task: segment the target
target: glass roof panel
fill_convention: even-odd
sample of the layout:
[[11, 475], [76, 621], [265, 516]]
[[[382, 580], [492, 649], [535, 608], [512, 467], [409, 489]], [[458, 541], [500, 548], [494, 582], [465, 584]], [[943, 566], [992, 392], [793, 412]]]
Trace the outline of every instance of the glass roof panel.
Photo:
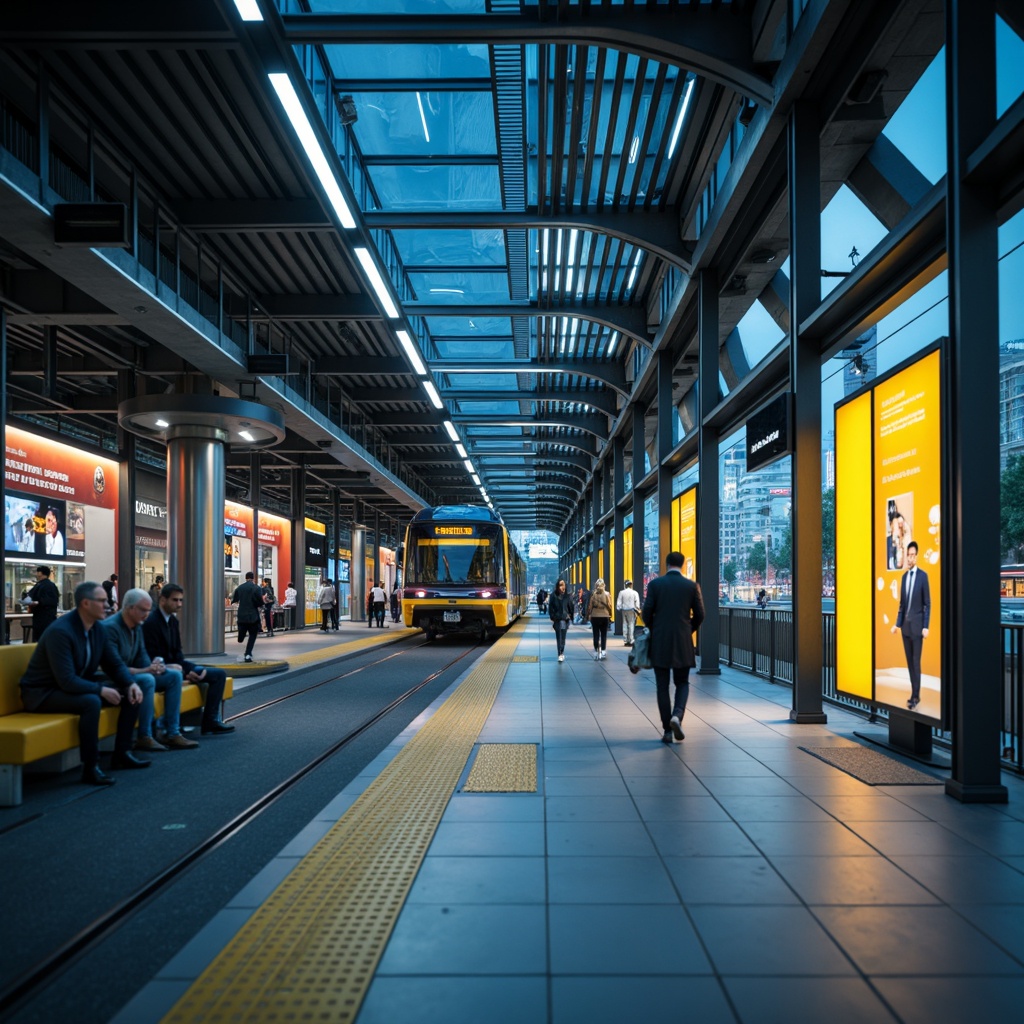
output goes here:
[[507, 415], [511, 416], [520, 415], [519, 403], [511, 400], [499, 401], [459, 401], [460, 410], [465, 414], [492, 415]]
[[945, 49], [943, 46], [890, 119], [883, 132], [933, 185], [946, 174], [945, 88]]
[[492, 210], [501, 208], [501, 195], [497, 164], [490, 166], [444, 166], [414, 167], [378, 165], [371, 168], [370, 175], [380, 200], [382, 208], [386, 210], [429, 210], [433, 209], [454, 210]]
[[408, 275], [420, 302], [432, 302], [445, 305], [456, 304], [474, 305], [492, 303], [508, 303], [510, 299], [507, 275], [503, 273], [487, 274], [463, 274], [444, 271], [435, 273], [413, 273]]
[[[515, 358], [512, 339], [487, 339], [471, 340], [442, 339], [435, 341], [440, 357], [461, 360], [490, 360], [498, 362]], [[489, 373], [488, 378], [494, 378]]]
[[424, 82], [425, 90], [396, 92], [358, 92], [352, 94], [359, 116], [352, 128], [364, 156], [387, 155], [438, 156], [449, 155], [496, 155], [493, 99], [490, 93], [434, 91]]
[[405, 266], [458, 266], [505, 265], [506, 257], [504, 234], [500, 229], [483, 229], [479, 230], [393, 230], [392, 236]]
[[[759, 300], [756, 299], [737, 325], [743, 350], [751, 369], [757, 366], [764, 357], [785, 337], [785, 333], [777, 324]], [[728, 394], [728, 388], [723, 393]]]
[[[439, 78], [490, 78], [488, 51], [487, 45], [439, 44], [429, 43], [419, 44], [398, 43], [389, 45], [347, 44], [326, 44], [324, 50], [339, 88], [344, 90], [346, 80], [381, 81], [396, 80], [406, 81], [429, 80]], [[371, 13], [382, 14], [387, 12], [374, 6]]]
[[996, 22], [997, 116], [1002, 116], [1013, 102], [1024, 92], [1024, 40], [997, 14]]
[[479, 374], [468, 373], [451, 375], [449, 387], [446, 389], [454, 399], [459, 399], [459, 390], [474, 391], [487, 389], [497, 392], [514, 391], [518, 387], [516, 376], [512, 374]]
[[[371, 14], [434, 14], [457, 13], [465, 14], [486, 13], [487, 9], [486, 0], [305, 0], [310, 11], [314, 13]], [[301, 5], [295, 0], [282, 0], [280, 7], [288, 13], [301, 13]]]
[[510, 319], [506, 317], [469, 317], [465, 316], [455, 317], [450, 316], [442, 317], [431, 316], [426, 321], [431, 335], [435, 340], [456, 337], [465, 337], [469, 340], [497, 337], [510, 341], [512, 333]]

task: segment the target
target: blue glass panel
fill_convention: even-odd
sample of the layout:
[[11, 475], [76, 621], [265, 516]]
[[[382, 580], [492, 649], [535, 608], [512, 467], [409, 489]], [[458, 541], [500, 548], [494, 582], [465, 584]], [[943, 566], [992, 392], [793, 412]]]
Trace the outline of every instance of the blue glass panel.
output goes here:
[[408, 275], [419, 302], [435, 302], [442, 305], [461, 304], [508, 303], [510, 299], [507, 275], [503, 273], [491, 274], [463, 274], [444, 271], [436, 273], [414, 273]]
[[[311, 13], [366, 14], [473, 14], [486, 13], [486, 0], [308, 0], [308, 8]], [[288, 13], [302, 13], [299, 0], [291, 0], [287, 3], [279, 1], [279, 6]]]
[[518, 382], [515, 375], [498, 373], [488, 374], [481, 374], [468, 373], [451, 375], [449, 389], [452, 398], [458, 399], [458, 391], [463, 390], [470, 391], [491, 390], [496, 392], [513, 391], [518, 388]]
[[997, 15], [996, 37], [997, 93], [997, 116], [1001, 116], [1008, 108], [1024, 91], [1024, 41]]
[[[324, 48], [339, 88], [344, 89], [346, 80], [383, 81], [390, 79], [403, 79], [409, 81], [428, 81], [439, 78], [490, 78], [490, 70], [486, 46], [473, 45], [469, 46], [425, 43], [376, 43], [372, 46], [356, 45], [329, 45]], [[385, 13], [374, 8], [373, 14]]]
[[512, 333], [510, 319], [506, 317], [457, 317], [451, 316], [439, 317], [433, 316], [426, 319], [431, 336], [437, 338], [465, 336], [469, 340], [493, 337], [510, 338]]
[[494, 265], [504, 266], [506, 258], [504, 234], [500, 229], [473, 230], [393, 230], [392, 236], [405, 265], [469, 266]]
[[933, 185], [946, 174], [945, 107], [945, 75], [943, 46], [886, 126], [884, 133], [924, 175]]
[[417, 92], [391, 92], [353, 93], [359, 117], [352, 127], [364, 155], [408, 155], [441, 156], [450, 154], [496, 155], [493, 100], [490, 93], [421, 91]]
[[392, 210], [408, 209], [421, 210], [439, 209], [448, 210], [492, 210], [501, 208], [501, 196], [497, 166], [449, 166], [426, 167], [374, 166], [369, 170], [383, 209]]
[[1024, 211], [1018, 213], [999, 229], [999, 241], [998, 248], [1000, 253], [999, 276], [999, 336], [1001, 341], [1024, 341], [1024, 290], [1019, 286], [1024, 277]]
[[442, 359], [504, 361], [514, 358], [513, 344], [511, 340], [490, 340], [482, 338], [478, 340], [468, 339], [464, 341], [448, 339], [437, 340], [436, 344], [439, 354]]
[[[857, 263], [886, 236], [886, 229], [848, 187], [843, 184], [821, 215], [821, 270], [840, 272], [849, 272], [855, 264], [852, 255], [854, 248], [858, 254], [855, 258]], [[825, 296], [843, 280], [839, 277], [821, 277], [821, 296]]]
[[737, 325], [743, 350], [749, 366], [753, 369], [786, 335], [758, 300], [753, 303], [750, 308]]
[[499, 401], [460, 401], [459, 406], [462, 413], [472, 415], [500, 415], [515, 416], [520, 415], [519, 403], [515, 401]]

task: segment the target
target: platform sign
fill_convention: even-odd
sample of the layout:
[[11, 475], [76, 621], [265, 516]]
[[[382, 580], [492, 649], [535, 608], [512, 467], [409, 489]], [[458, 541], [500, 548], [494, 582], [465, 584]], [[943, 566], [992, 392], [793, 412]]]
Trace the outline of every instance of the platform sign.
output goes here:
[[[943, 719], [941, 647], [941, 447], [940, 356], [937, 346], [919, 358], [890, 373], [836, 408], [836, 463], [837, 689], [846, 695], [904, 711], [915, 696], [920, 700], [910, 711], [936, 722]], [[908, 572], [915, 569], [912, 587]]]

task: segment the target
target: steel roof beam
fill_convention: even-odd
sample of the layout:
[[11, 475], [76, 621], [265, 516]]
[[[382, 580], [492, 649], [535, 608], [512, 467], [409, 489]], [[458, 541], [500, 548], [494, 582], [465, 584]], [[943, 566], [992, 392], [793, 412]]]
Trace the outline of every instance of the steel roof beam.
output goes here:
[[[584, 359], [559, 362], [543, 362], [536, 360], [517, 360], [499, 361], [477, 360], [430, 360], [428, 366], [434, 374], [474, 373], [533, 374], [541, 375], [562, 374], [579, 376], [600, 381], [624, 396], [629, 398], [629, 386], [625, 379], [625, 372], [621, 363], [610, 363]], [[393, 360], [404, 364], [403, 360]], [[324, 360], [318, 360], [318, 365]], [[341, 369], [335, 372], [345, 372]]]
[[669, 18], [661, 10], [646, 10], [636, 7], [593, 7], [583, 12], [565, 5], [556, 18], [542, 20], [537, 7], [520, 14], [452, 15], [443, 16], [298, 14], [282, 17], [288, 43], [333, 44], [457, 43], [479, 45], [517, 45], [546, 44], [609, 47], [693, 71], [770, 107], [774, 100], [773, 85], [754, 70], [751, 19], [740, 17], [727, 5], [710, 6], [691, 4], [674, 8]]
[[485, 414], [458, 413], [451, 416], [452, 423], [482, 426], [546, 427], [561, 429], [577, 429], [589, 433], [602, 440], [607, 440], [609, 435], [608, 418], [602, 414], [578, 414], [562, 419], [557, 416]]
[[383, 317], [373, 300], [366, 294], [342, 295], [333, 294], [325, 295], [311, 294], [307, 295], [266, 294], [257, 296], [251, 314], [233, 309], [231, 315], [235, 317], [249, 315], [255, 321], [264, 321], [271, 319], [277, 321], [381, 321]]
[[[571, 391], [551, 389], [514, 390], [507, 393], [508, 399], [520, 402], [543, 402], [580, 404], [600, 411], [611, 416], [618, 415], [617, 401], [613, 393], [602, 391]], [[505, 392], [473, 390], [460, 390], [451, 386], [439, 389], [443, 397], [457, 401], [488, 401], [505, 400]], [[355, 396], [357, 400], [370, 401], [363, 393]], [[385, 401], [389, 399], [381, 398], [377, 400]]]

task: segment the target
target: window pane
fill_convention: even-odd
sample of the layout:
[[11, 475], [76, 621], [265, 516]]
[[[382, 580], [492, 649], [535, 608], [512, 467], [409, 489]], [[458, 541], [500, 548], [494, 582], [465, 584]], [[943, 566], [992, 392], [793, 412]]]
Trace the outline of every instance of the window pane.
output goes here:
[[883, 132], [925, 176], [933, 185], [946, 174], [944, 47], [939, 52], [890, 120]]

